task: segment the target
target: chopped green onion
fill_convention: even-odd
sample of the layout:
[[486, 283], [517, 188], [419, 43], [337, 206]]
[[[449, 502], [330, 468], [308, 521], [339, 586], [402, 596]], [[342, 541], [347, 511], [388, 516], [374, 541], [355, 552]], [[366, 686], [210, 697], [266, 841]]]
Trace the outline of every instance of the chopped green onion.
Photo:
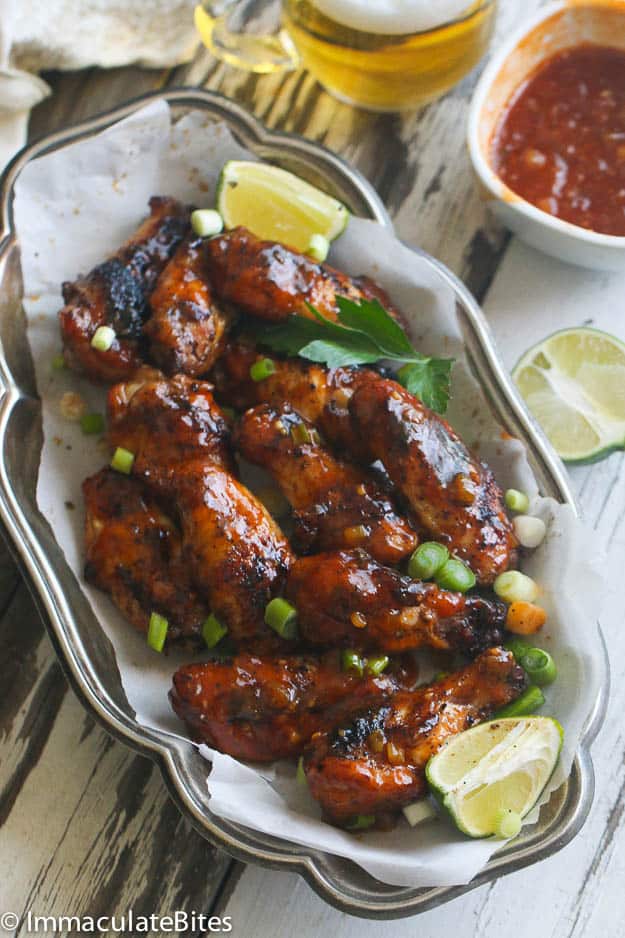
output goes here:
[[538, 595], [538, 587], [534, 580], [517, 570], [511, 570], [498, 575], [494, 582], [493, 589], [498, 596], [507, 602], [511, 603], [520, 601], [533, 603], [536, 599]]
[[303, 445], [312, 444], [317, 445], [320, 441], [320, 436], [315, 428], [309, 428], [303, 423], [299, 423], [292, 426], [290, 432], [291, 437], [294, 443], [299, 446]]
[[527, 515], [519, 515], [513, 519], [513, 528], [516, 536], [521, 546], [531, 549], [535, 549], [542, 543], [545, 538], [547, 529], [544, 521], [540, 518]]
[[510, 839], [515, 837], [520, 833], [522, 826], [522, 818], [518, 813], [510, 809], [501, 808], [497, 813], [494, 826], [495, 834], [498, 838], [505, 839]]
[[461, 561], [454, 558], [449, 558], [437, 572], [435, 578], [437, 585], [442, 589], [457, 591], [464, 593], [474, 587], [476, 583], [476, 577], [472, 570], [465, 564]]
[[102, 352], [108, 351], [111, 347], [116, 338], [116, 333], [110, 326], [99, 326], [96, 330], [91, 340], [91, 347]]
[[310, 238], [306, 252], [307, 255], [320, 262], [326, 261], [330, 248], [330, 243], [326, 237], [320, 234], [313, 234]]
[[194, 233], [200, 237], [208, 237], [218, 234], [222, 231], [224, 226], [222, 216], [215, 209], [196, 209], [191, 214], [191, 225]]
[[425, 821], [438, 817], [438, 812], [427, 799], [423, 798], [418, 801], [405, 806], [403, 809], [403, 813], [410, 826], [413, 827]]
[[524, 492], [514, 489], [508, 489], [505, 493], [504, 498], [506, 506], [512, 511], [520, 513], [525, 513], [529, 510], [530, 504], [529, 496]]
[[219, 621], [215, 615], [211, 613], [204, 622], [202, 626], [202, 636], [207, 647], [211, 649], [216, 646], [221, 639], [228, 633], [228, 628]]
[[274, 374], [277, 369], [273, 360], [268, 358], [264, 358], [258, 360], [251, 365], [249, 373], [253, 381], [258, 382], [262, 381]]
[[389, 657], [386, 655], [380, 655], [378, 656], [367, 658], [366, 668], [367, 672], [373, 676], [377, 676], [384, 672], [389, 663]]
[[375, 815], [356, 815], [350, 822], [345, 825], [346, 829], [355, 831], [356, 830], [364, 830], [369, 828], [374, 825], [376, 820]]
[[51, 365], [54, 370], [62, 370], [66, 367], [66, 363], [64, 357], [62, 353], [58, 353], [52, 358]]
[[133, 453], [122, 447], [117, 447], [114, 453], [110, 464], [113, 469], [121, 473], [128, 475], [131, 473], [135, 457]]
[[85, 434], [89, 435], [102, 433], [105, 427], [105, 423], [103, 415], [98, 413], [87, 413], [82, 416], [80, 420], [81, 428]]
[[264, 619], [265, 623], [284, 639], [291, 640], [297, 638], [297, 609], [284, 598], [276, 597], [269, 602], [265, 609]]
[[341, 659], [341, 666], [343, 671], [355, 671], [361, 676], [363, 675], [364, 671], [365, 660], [355, 650], [347, 649], [342, 652]]
[[534, 714], [544, 703], [545, 699], [543, 694], [539, 687], [532, 685], [525, 690], [523, 694], [514, 701], [500, 709], [496, 714], [496, 718], [515, 717], [526, 716]]
[[538, 648], [531, 648], [517, 659], [518, 663], [523, 667], [534, 684], [540, 687], [549, 685], [555, 681], [557, 677], [557, 669], [554, 661], [551, 655], [542, 649]]
[[514, 638], [504, 643], [504, 648], [512, 653], [517, 663], [521, 663], [521, 658], [531, 650], [533, 647], [526, 642], [519, 639]]
[[418, 546], [410, 558], [408, 565], [408, 573], [413, 579], [422, 580], [428, 580], [434, 577], [437, 572], [446, 562], [449, 558], [449, 552], [444, 545], [434, 542], [424, 542]]
[[446, 679], [449, 675], [448, 671], [441, 670], [436, 672], [432, 679], [433, 683], [437, 683]]
[[307, 784], [307, 780], [304, 768], [303, 760], [303, 756], [300, 756], [298, 761], [296, 775], [296, 780], [298, 784], [303, 786]]
[[150, 647], [159, 653], [163, 650], [168, 630], [168, 619], [153, 611], [150, 616], [147, 637], [147, 642]]

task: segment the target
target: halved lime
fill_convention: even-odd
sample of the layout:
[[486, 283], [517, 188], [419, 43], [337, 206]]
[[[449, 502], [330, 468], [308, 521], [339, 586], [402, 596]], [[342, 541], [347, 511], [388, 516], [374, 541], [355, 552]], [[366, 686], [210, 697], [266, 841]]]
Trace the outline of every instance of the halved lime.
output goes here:
[[563, 735], [561, 725], [550, 717], [530, 717], [497, 719], [484, 723], [451, 737], [426, 766], [426, 776], [432, 792], [459, 830], [471, 837], [480, 838], [495, 834], [506, 836], [502, 818], [524, 818], [535, 804], [553, 772], [560, 752]]
[[306, 251], [313, 235], [321, 235], [331, 242], [343, 232], [349, 219], [349, 213], [345, 205], [292, 173], [265, 163], [246, 161], [229, 161], [224, 165], [218, 182], [217, 195], [217, 207], [228, 229], [243, 225], [259, 238], [283, 242], [299, 251]]
[[526, 352], [514, 369], [513, 376], [526, 403], [561, 457], [568, 462], [591, 462], [606, 457], [612, 450], [625, 448], [625, 344], [613, 336], [601, 331], [585, 327], [579, 327], [556, 332]]

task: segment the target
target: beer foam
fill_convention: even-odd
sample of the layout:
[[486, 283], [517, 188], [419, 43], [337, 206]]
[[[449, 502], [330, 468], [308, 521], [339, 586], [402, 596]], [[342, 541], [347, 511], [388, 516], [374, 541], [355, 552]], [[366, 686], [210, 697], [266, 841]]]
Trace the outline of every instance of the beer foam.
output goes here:
[[398, 35], [425, 31], [444, 24], [459, 17], [475, 4], [475, 0], [311, 0], [321, 13], [340, 24], [357, 30], [386, 35]]

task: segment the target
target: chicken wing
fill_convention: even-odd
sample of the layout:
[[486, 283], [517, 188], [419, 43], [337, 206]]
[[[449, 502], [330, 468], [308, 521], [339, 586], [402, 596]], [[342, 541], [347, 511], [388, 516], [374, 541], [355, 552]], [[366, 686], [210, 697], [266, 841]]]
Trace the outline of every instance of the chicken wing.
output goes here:
[[424, 769], [428, 760], [441, 746], [447, 738], [484, 720], [521, 694], [526, 684], [526, 675], [515, 662], [511, 653], [501, 648], [490, 648], [464, 669], [429, 686], [412, 692], [399, 692], [388, 702], [361, 712], [356, 718], [331, 731], [314, 737], [304, 759], [304, 767], [311, 795], [322, 804], [325, 816], [334, 823], [348, 827], [357, 815], [374, 816], [378, 824], [383, 824], [403, 807], [424, 795], [426, 790]]
[[201, 626], [210, 612], [191, 584], [187, 565], [183, 557], [180, 533], [174, 524], [144, 492], [140, 483], [106, 468], [86, 480], [83, 485], [86, 515], [85, 528], [86, 550], [85, 579], [110, 595], [117, 606], [137, 630], [147, 632], [151, 613], [156, 612], [168, 619], [167, 643], [201, 644]]
[[135, 373], [131, 381], [114, 385], [108, 393], [108, 431], [109, 441], [113, 447], [122, 446], [135, 455], [133, 471], [152, 486], [159, 484], [161, 477], [175, 475], [178, 465], [189, 459], [202, 456], [232, 471], [234, 465], [230, 448], [230, 429], [213, 397], [211, 384], [183, 375], [166, 378], [157, 370], [144, 366]]
[[306, 304], [311, 304], [324, 316], [334, 321], [337, 317], [336, 296], [343, 296], [356, 300], [377, 298], [391, 315], [398, 315], [384, 289], [365, 276], [353, 278], [325, 264], [320, 264], [280, 243], [260, 240], [244, 227], [238, 227], [208, 241], [208, 262], [211, 279], [218, 297], [233, 303], [245, 313], [268, 321], [280, 321], [293, 314], [312, 318]]
[[320, 658], [312, 655], [260, 657], [252, 654], [242, 654], [226, 661], [215, 660], [181, 667], [174, 675], [170, 699], [174, 710], [190, 729], [192, 737], [234, 757], [259, 762], [265, 762], [299, 755], [314, 733], [328, 729], [355, 712], [375, 705], [388, 698], [401, 687], [413, 684], [414, 676], [399, 669], [393, 673], [376, 676], [341, 670], [339, 653], [334, 652]]
[[293, 558], [289, 543], [277, 524], [258, 499], [226, 469], [202, 460], [195, 460], [184, 463], [175, 474], [172, 493], [182, 528], [185, 553], [196, 586], [210, 601], [212, 610], [220, 621], [227, 626], [233, 639], [240, 641], [260, 635], [272, 634], [264, 623], [264, 612], [267, 604], [281, 589]]
[[138, 380], [112, 389], [109, 395], [109, 439], [113, 446], [128, 449], [134, 456], [132, 472], [170, 506], [181, 527], [184, 556], [196, 587], [210, 604], [212, 610], [237, 641], [268, 632], [264, 622], [264, 607], [281, 587], [292, 557], [288, 542], [271, 516], [255, 497], [233, 474], [226, 423], [211, 395], [210, 385], [184, 376], [166, 380], [149, 370], [144, 381]]
[[358, 546], [365, 549], [380, 562], [398, 563], [415, 549], [417, 538], [407, 521], [399, 516], [391, 500], [378, 483], [364, 472], [346, 463], [336, 460], [322, 443], [314, 426], [299, 415], [288, 405], [276, 408], [264, 404], [244, 413], [235, 432], [235, 444], [246, 460], [268, 469], [294, 510], [296, 547], [302, 554]]
[[290, 571], [287, 583], [287, 595], [298, 611], [300, 635], [312, 644], [352, 646], [395, 652], [425, 647], [448, 651], [455, 650], [473, 654], [501, 640], [506, 611], [505, 605], [497, 600], [441, 590], [433, 583], [420, 582], [378, 563], [362, 550], [322, 554], [298, 559]]
[[422, 528], [470, 565], [481, 584], [490, 584], [511, 562], [516, 544], [512, 526], [504, 508], [503, 495], [488, 467], [474, 459], [462, 441], [448, 423], [423, 405], [396, 382], [377, 376], [360, 380], [348, 405], [356, 431], [368, 449], [371, 458], [381, 460], [391, 480], [407, 500]]
[[352, 429], [352, 424], [348, 409], [349, 400], [359, 382], [375, 372], [358, 368], [340, 368], [331, 370], [298, 358], [274, 359], [275, 372], [263, 380], [256, 382], [250, 378], [250, 368], [257, 361], [266, 357], [244, 339], [229, 343], [216, 365], [211, 376], [219, 399], [240, 410], [264, 403], [277, 407], [288, 404], [300, 415], [315, 425], [333, 446], [346, 452], [353, 458], [363, 450], [362, 444]]
[[[154, 196], [150, 201], [150, 215], [133, 235], [112, 257], [97, 266], [87, 275], [61, 285], [65, 304], [59, 315], [65, 360], [69, 367], [84, 373], [95, 382], [111, 383], [129, 378], [143, 361], [142, 326], [148, 312], [148, 299], [154, 288], [158, 276], [188, 230], [189, 210], [175, 199]], [[99, 326], [111, 326], [115, 332], [115, 340], [106, 352], [91, 347], [91, 340]]]
[[205, 375], [222, 351], [230, 318], [229, 313], [214, 300], [206, 268], [206, 240], [190, 237], [182, 243], [161, 274], [150, 299], [151, 315], [144, 327], [144, 333], [147, 337], [151, 358], [168, 374], [182, 373], [193, 376]]

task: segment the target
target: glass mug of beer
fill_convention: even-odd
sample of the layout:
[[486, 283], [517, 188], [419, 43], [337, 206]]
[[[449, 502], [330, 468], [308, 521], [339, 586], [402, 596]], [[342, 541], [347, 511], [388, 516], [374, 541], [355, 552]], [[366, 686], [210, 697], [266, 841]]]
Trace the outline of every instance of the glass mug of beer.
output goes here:
[[438, 97], [455, 84], [480, 61], [487, 48], [494, 24], [496, 0], [281, 0], [281, 26], [272, 31], [266, 22], [271, 9], [258, 0], [204, 0], [196, 9], [196, 24], [204, 43], [214, 55], [230, 64], [261, 73], [292, 69], [302, 65], [332, 94], [345, 102], [374, 111], [394, 111], [418, 107]]

